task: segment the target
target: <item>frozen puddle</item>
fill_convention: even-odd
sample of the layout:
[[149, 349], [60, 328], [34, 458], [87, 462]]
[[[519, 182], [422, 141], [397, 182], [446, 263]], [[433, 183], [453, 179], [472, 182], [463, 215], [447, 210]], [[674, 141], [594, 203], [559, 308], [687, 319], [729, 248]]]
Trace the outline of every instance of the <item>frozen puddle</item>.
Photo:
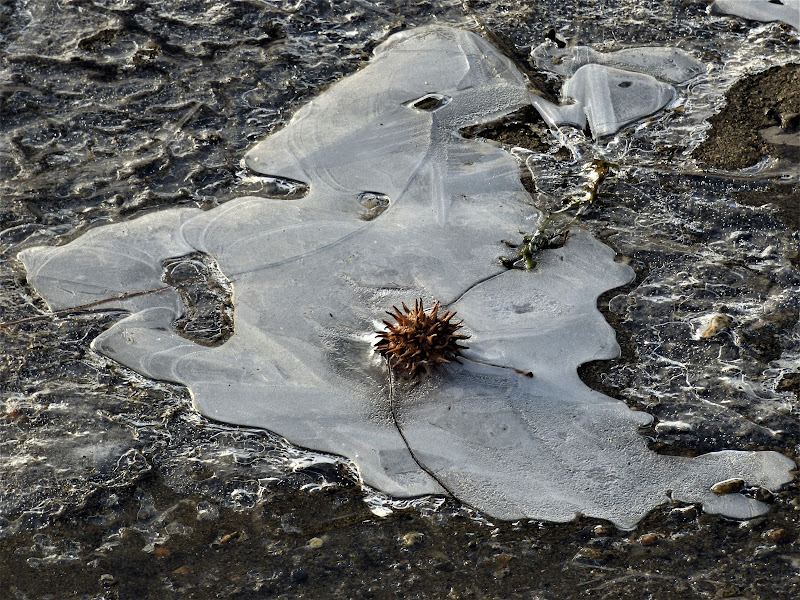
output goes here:
[[705, 71], [704, 64], [678, 48], [647, 47], [626, 49], [610, 53], [601, 53], [584, 46], [560, 48], [553, 42], [547, 42], [533, 49], [532, 56], [538, 67], [568, 77], [561, 90], [563, 104], [556, 105], [538, 97], [533, 96], [533, 105], [550, 126], [571, 125], [584, 129], [589, 126], [594, 137], [599, 138], [613, 134], [626, 125], [653, 114], [665, 107], [676, 98], [677, 92], [673, 84], [683, 83]]
[[800, 0], [715, 0], [710, 9], [716, 12], [738, 16], [746, 19], [766, 22], [781, 21], [792, 26], [800, 31]]
[[[394, 35], [378, 48], [370, 65], [333, 86], [296, 113], [289, 125], [256, 146], [246, 157], [247, 165], [262, 174], [308, 185], [307, 195], [293, 199], [240, 198], [207, 212], [189, 208], [169, 209], [92, 230], [66, 246], [33, 248], [20, 253], [31, 282], [54, 310], [115, 296], [162, 287], [163, 260], [199, 251], [212, 255], [234, 286], [235, 334], [220, 347], [201, 347], [179, 336], [171, 325], [184, 308], [173, 289], [106, 304], [132, 312], [93, 341], [93, 348], [149, 377], [186, 384], [200, 413], [219, 421], [268, 429], [305, 448], [346, 456], [355, 462], [365, 483], [397, 498], [443, 493], [439, 480], [459, 499], [497, 518], [569, 521], [578, 513], [608, 519], [628, 529], [653, 508], [670, 500], [702, 503], [706, 511], [743, 519], [765, 513], [768, 506], [738, 493], [718, 494], [711, 487], [729, 478], [774, 490], [791, 479], [792, 461], [776, 452], [718, 452], [691, 459], [653, 454], [636, 430], [652, 419], [584, 386], [575, 370], [582, 363], [619, 354], [613, 331], [595, 307], [600, 293], [632, 280], [632, 270], [614, 261], [613, 252], [585, 233], [576, 232], [563, 248], [542, 253], [535, 271], [504, 270], [497, 258], [511, 252], [502, 240], [522, 241], [520, 232], [532, 232], [540, 219], [520, 182], [517, 161], [494, 144], [460, 138], [458, 128], [497, 119], [531, 102], [525, 81], [514, 65], [483, 39], [464, 31], [432, 26]], [[533, 371], [533, 378], [469, 361], [447, 366], [416, 384], [399, 381], [394, 386], [398, 417], [410, 446], [434, 479], [414, 461], [391, 420], [387, 368], [372, 348], [385, 311], [418, 298], [440, 301], [463, 318], [471, 357]]]

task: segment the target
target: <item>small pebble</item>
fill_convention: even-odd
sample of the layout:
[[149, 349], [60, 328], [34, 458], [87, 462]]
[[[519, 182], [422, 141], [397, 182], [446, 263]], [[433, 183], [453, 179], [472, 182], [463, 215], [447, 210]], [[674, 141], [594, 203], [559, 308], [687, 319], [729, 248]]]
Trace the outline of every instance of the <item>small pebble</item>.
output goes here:
[[687, 521], [695, 519], [697, 516], [697, 508], [693, 506], [688, 506], [686, 507], [679, 507], [674, 509], [670, 512], [670, 516], [678, 520]]
[[611, 535], [612, 531], [610, 527], [603, 525], [596, 525], [593, 530], [593, 534], [597, 537], [606, 537]]
[[505, 569], [508, 565], [510, 561], [514, 558], [513, 556], [505, 553], [501, 553], [494, 557], [494, 571], [499, 571]]
[[152, 550], [151, 554], [164, 558], [170, 556], [171, 553], [170, 550], [164, 547], [156, 547]]
[[229, 534], [223, 535], [219, 540], [219, 544], [222, 545], [228, 543], [237, 537], [238, 537], [238, 531], [237, 533], [236, 531]]
[[745, 483], [744, 480], [737, 478], [733, 478], [716, 483], [711, 487], [711, 491], [718, 495], [723, 495], [738, 492], [743, 488]]
[[782, 528], [776, 528], [768, 530], [764, 534], [764, 536], [774, 542], [779, 543], [784, 543], [790, 541], [792, 536], [786, 529]]
[[100, 583], [105, 587], [110, 587], [116, 584], [116, 581], [113, 575], [107, 573], [100, 576]]
[[573, 561], [580, 562], [603, 563], [607, 557], [605, 552], [594, 548], [588, 547], [584, 547], [579, 550], [573, 558]]
[[415, 546], [421, 543], [425, 535], [420, 532], [409, 532], [402, 536], [401, 541], [402, 545], [406, 547], [410, 547]]
[[778, 551], [775, 546], [758, 546], [753, 553], [753, 558], [759, 558], [763, 559], [771, 557], [776, 555]]
[[291, 579], [296, 583], [305, 583], [308, 579], [308, 575], [303, 569], [297, 569], [291, 572]]
[[314, 537], [310, 539], [308, 543], [309, 547], [313, 549], [317, 549], [322, 547], [324, 543], [323, 539], [318, 537]]
[[192, 571], [191, 567], [188, 565], [184, 565], [180, 567], [179, 567], [172, 571], [172, 574], [179, 575], [189, 575], [193, 572]]
[[660, 539], [660, 535], [653, 533], [642, 534], [638, 539], [639, 543], [643, 546], [647, 546], [647, 547], [656, 545]]
[[701, 338], [710, 338], [715, 336], [727, 327], [728, 327], [733, 323], [733, 319], [728, 315], [721, 313], [712, 318], [709, 325], [700, 335]]

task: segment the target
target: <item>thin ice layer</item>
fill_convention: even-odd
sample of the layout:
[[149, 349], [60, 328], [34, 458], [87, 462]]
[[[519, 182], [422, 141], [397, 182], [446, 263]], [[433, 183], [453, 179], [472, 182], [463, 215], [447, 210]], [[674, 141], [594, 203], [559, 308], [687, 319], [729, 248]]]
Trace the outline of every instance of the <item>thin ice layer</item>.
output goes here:
[[578, 69], [564, 84], [561, 95], [567, 104], [558, 106], [534, 95], [532, 103], [549, 125], [569, 124], [584, 129], [588, 123], [594, 137], [598, 138], [615, 133], [622, 127], [658, 111], [672, 101], [676, 95], [675, 88], [648, 75], [596, 64], [586, 64]]
[[569, 77], [561, 91], [563, 104], [556, 105], [534, 95], [532, 103], [550, 126], [571, 125], [584, 129], [588, 125], [595, 139], [613, 134], [626, 125], [637, 121], [662, 109], [676, 97], [676, 90], [671, 84], [683, 83], [703, 72], [705, 68], [701, 62], [679, 48], [659, 47], [628, 48], [609, 53], [602, 53], [585, 46], [561, 48], [549, 41], [531, 50], [531, 54], [538, 67]]
[[800, 30], [800, 0], [717, 0], [712, 4], [711, 9], [716, 12], [738, 16], [747, 19], [766, 22], [781, 21], [790, 25], [796, 29]]
[[562, 48], [550, 40], [532, 49], [531, 55], [538, 67], [565, 76], [571, 76], [581, 67], [588, 64], [597, 64], [635, 72], [648, 74], [662, 81], [673, 84], [683, 83], [706, 71], [703, 63], [679, 48], [665, 47], [646, 47], [628, 48], [608, 53], [598, 52], [587, 46], [571, 46]]
[[[450, 365], [415, 386], [399, 383], [394, 387], [398, 417], [418, 459], [462, 500], [498, 518], [570, 519], [579, 512], [631, 527], [650, 509], [670, 499], [703, 503], [707, 510], [742, 518], [764, 513], [765, 505], [740, 495], [716, 496], [709, 489], [717, 481], [734, 477], [773, 489], [790, 480], [791, 460], [773, 452], [722, 452], [689, 459], [650, 453], [636, 429], [651, 418], [586, 387], [575, 374], [578, 364], [618, 354], [613, 332], [595, 306], [598, 294], [631, 280], [632, 270], [614, 261], [612, 251], [584, 233], [575, 233], [564, 248], [543, 253], [535, 272], [507, 271], [498, 266], [504, 240], [535, 227], [537, 216], [520, 182], [516, 161], [495, 145], [459, 138], [458, 127], [489, 121], [521, 107], [528, 97], [523, 76], [496, 49], [474, 34], [434, 26], [395, 35], [379, 48], [371, 64], [334, 86], [299, 111], [284, 129], [253, 148], [246, 162], [264, 174], [309, 183], [309, 194], [297, 200], [236, 199], [211, 211], [171, 210], [100, 228], [62, 247], [30, 249], [21, 253], [30, 280], [52, 307], [73, 306], [120, 292], [153, 288], [164, 257], [201, 250], [213, 256], [234, 285], [235, 333], [222, 347], [201, 347], [179, 336], [170, 325], [179, 314], [174, 295], [161, 293], [118, 301], [133, 313], [96, 338], [92, 347], [145, 375], [186, 384], [200, 413], [221, 421], [270, 429], [299, 445], [352, 458], [367, 484], [400, 498], [443, 491], [439, 484], [415, 463], [391, 421], [387, 369], [372, 348], [384, 310], [422, 296], [428, 307], [436, 298], [458, 312], [471, 336], [467, 356], [534, 371], [534, 378], [471, 362]], [[369, 221], [362, 218], [364, 193], [388, 200], [388, 207]]]

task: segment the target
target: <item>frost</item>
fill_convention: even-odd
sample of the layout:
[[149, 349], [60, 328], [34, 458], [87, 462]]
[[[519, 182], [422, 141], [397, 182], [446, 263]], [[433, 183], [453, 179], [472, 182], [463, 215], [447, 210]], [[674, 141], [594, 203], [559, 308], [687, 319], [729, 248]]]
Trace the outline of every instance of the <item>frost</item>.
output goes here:
[[[631, 280], [632, 269], [614, 261], [613, 252], [585, 233], [575, 232], [563, 248], [542, 252], [535, 272], [502, 269], [498, 257], [507, 251], [501, 240], [523, 239], [519, 232], [534, 230], [539, 218], [520, 182], [516, 160], [495, 145], [458, 136], [461, 127], [493, 120], [530, 102], [524, 78], [494, 47], [472, 33], [430, 26], [395, 35], [377, 49], [373, 61], [299, 110], [285, 128], [254, 147], [245, 163], [260, 174], [309, 186], [305, 196], [276, 199], [244, 197], [207, 212], [189, 208], [162, 210], [127, 222], [98, 227], [65, 246], [30, 249], [20, 253], [31, 282], [54, 310], [111, 297], [162, 288], [163, 260], [199, 251], [212, 255], [233, 286], [235, 333], [225, 344], [210, 349], [181, 338], [172, 326], [183, 310], [179, 295], [170, 288], [109, 303], [132, 312], [93, 341], [95, 349], [149, 377], [186, 384], [200, 413], [223, 422], [269, 429], [306, 448], [346, 456], [355, 462], [365, 483], [399, 498], [443, 493], [440, 481], [459, 499], [497, 518], [567, 521], [579, 513], [610, 520], [624, 528], [632, 527], [652, 508], [670, 500], [702, 503], [707, 511], [745, 518], [765, 513], [766, 505], [737, 493], [720, 496], [710, 490], [715, 483], [732, 478], [773, 489], [791, 480], [792, 460], [773, 452], [717, 452], [692, 459], [654, 454], [636, 430], [652, 418], [583, 385], [575, 370], [580, 363], [618, 355], [614, 333], [595, 306], [600, 293]], [[430, 306], [435, 299], [457, 312], [471, 338], [465, 356], [533, 371], [533, 378], [470, 361], [448, 366], [417, 383], [397, 381], [393, 387], [398, 419], [415, 454], [428, 470], [419, 467], [395, 428], [389, 408], [390, 387], [385, 366], [373, 350], [375, 331], [388, 308], [420, 297]]]
[[711, 9], [716, 12], [738, 16], [747, 19], [766, 22], [781, 21], [790, 25], [796, 29], [800, 30], [800, 0], [717, 0], [712, 4]]

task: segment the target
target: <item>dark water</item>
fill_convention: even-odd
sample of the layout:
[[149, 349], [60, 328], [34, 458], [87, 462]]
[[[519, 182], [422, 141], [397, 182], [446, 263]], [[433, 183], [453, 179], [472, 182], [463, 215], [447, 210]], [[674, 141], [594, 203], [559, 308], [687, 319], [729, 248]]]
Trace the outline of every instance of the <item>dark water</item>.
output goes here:
[[[364, 64], [372, 48], [394, 31], [436, 21], [476, 29], [504, 46], [523, 66], [530, 48], [553, 36], [605, 51], [642, 44], [678, 45], [710, 65], [709, 75], [682, 89], [678, 104], [598, 145], [574, 130], [555, 137], [538, 121], [519, 123], [536, 154], [514, 151], [531, 168], [536, 201], [545, 207], [572, 184], [585, 161], [601, 156], [619, 165], [617, 175], [604, 183], [602, 203], [582, 224], [617, 250], [637, 271], [637, 281], [599, 301], [624, 350], [622, 359], [582, 367], [585, 382], [657, 417], [655, 426], [644, 433], [659, 452], [690, 455], [724, 448], [776, 450], [796, 459], [800, 450], [798, 291], [798, 164], [764, 160], [742, 171], [711, 170], [691, 157], [731, 84], [771, 66], [800, 62], [797, 33], [787, 27], [706, 15], [706, 2], [575, 1], [497, 4], [486, 2], [258, 2], [27, 1], [0, 3], [0, 308], [5, 322], [42, 314], [45, 306], [28, 285], [15, 255], [27, 246], [64, 243], [89, 228], [176, 204], [209, 207], [262, 188], [239, 164], [244, 151], [281, 124], [312, 95]], [[372, 598], [790, 598], [800, 586], [800, 496], [794, 483], [773, 497], [769, 516], [742, 523], [703, 514], [694, 506], [667, 505], [653, 512], [633, 533], [585, 518], [568, 525], [490, 522], [468, 509], [436, 498], [398, 504], [360, 486], [351, 465], [292, 448], [268, 432], [221, 426], [196, 416], [184, 389], [143, 379], [89, 350], [89, 341], [121, 315], [106, 312], [43, 320], [0, 328], [0, 587], [12, 598], [264, 598], [337, 597]], [[211, 307], [195, 331], [224, 330], [224, 287], [210, 297], [195, 297], [196, 304]], [[712, 339], [698, 335], [719, 312], [731, 316], [731, 325]], [[534, 70], [530, 76], [553, 93], [560, 82]]]

